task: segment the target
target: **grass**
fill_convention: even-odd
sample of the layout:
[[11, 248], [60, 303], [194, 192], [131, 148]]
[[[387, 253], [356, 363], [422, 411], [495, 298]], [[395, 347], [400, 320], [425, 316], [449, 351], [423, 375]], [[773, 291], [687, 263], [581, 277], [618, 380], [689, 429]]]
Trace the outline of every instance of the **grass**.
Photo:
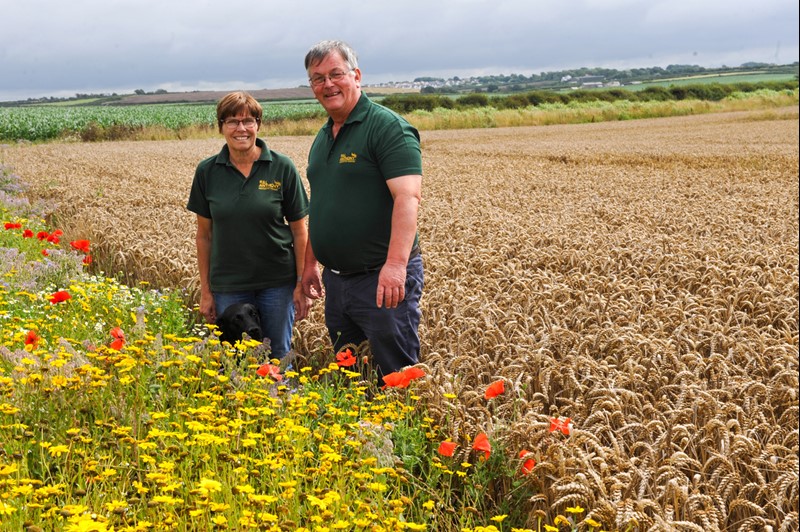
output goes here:
[[[0, 286], [0, 442], [0, 528], [7, 530], [126, 531], [153, 530], [520, 530], [598, 529], [600, 524], [582, 516], [583, 508], [568, 507], [549, 524], [545, 516], [528, 512], [527, 502], [535, 491], [536, 464], [501, 447], [493, 437], [470, 435], [443, 451], [440, 444], [452, 427], [436, 427], [417, 402], [413, 387], [426, 376], [422, 368], [410, 368], [387, 377], [387, 388], [377, 389], [359, 348], [336, 356], [321, 353], [289, 370], [269, 358], [268, 345], [244, 339], [235, 346], [219, 343], [213, 325], [188, 330], [190, 309], [183, 307], [181, 293], [126, 286], [112, 279], [88, 275], [86, 265], [92, 261], [90, 241], [62, 242], [59, 230], [47, 227], [20, 193], [22, 187], [0, 167], [4, 192], [0, 198], [0, 265], [3, 276]], [[494, 383], [491, 394], [503, 394], [502, 385]], [[567, 438], [556, 429], [552, 438]]]
[[798, 92], [788, 93], [778, 93], [767, 91], [728, 98], [718, 102], [696, 100], [635, 102], [620, 100], [612, 102], [575, 102], [568, 104], [543, 104], [522, 109], [499, 110], [489, 107], [461, 110], [438, 108], [431, 111], [414, 111], [407, 116], [408, 120], [421, 130], [485, 128], [584, 123], [703, 114], [717, 112], [768, 109], [796, 105], [798, 101]]
[[633, 85], [625, 85], [624, 89], [636, 91], [653, 86], [661, 86], [668, 87], [674, 85], [694, 85], [698, 83], [713, 83], [717, 82], [732, 83], [756, 83], [772, 81], [788, 81], [796, 78], [796, 75], [787, 73], [782, 74], [776, 73], [772, 74], [771, 73], [733, 73], [711, 74], [673, 78], [655, 81], [649, 81]]

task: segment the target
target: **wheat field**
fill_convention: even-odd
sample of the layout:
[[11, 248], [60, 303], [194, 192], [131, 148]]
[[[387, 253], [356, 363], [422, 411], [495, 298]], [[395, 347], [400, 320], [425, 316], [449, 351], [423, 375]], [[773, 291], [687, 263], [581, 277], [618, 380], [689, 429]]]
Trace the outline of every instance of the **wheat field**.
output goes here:
[[[618, 530], [798, 530], [798, 108], [785, 109], [581, 125], [422, 132], [424, 177], [419, 227], [426, 271], [421, 330], [422, 362], [428, 373], [418, 392], [431, 417], [456, 439], [484, 430], [508, 448], [531, 448], [536, 454], [534, 509], [547, 513], [566, 504], [587, 507], [590, 517]], [[185, 288], [190, 299], [196, 292], [193, 215], [184, 208], [196, 163], [221, 148], [222, 139], [208, 140], [20, 145], [0, 147], [0, 162], [8, 164], [30, 185], [29, 198], [44, 201], [66, 237], [90, 239], [97, 266], [109, 274], [121, 272], [126, 281]], [[318, 301], [309, 319], [299, 324], [294, 345], [301, 355], [329, 348]], [[268, 145], [291, 156], [304, 176], [310, 137], [267, 137]], [[510, 391], [488, 406], [482, 397], [485, 385], [502, 378]], [[547, 431], [552, 416], [571, 417], [574, 427], [568, 438]], [[514, 487], [497, 485], [487, 492], [500, 500]]]

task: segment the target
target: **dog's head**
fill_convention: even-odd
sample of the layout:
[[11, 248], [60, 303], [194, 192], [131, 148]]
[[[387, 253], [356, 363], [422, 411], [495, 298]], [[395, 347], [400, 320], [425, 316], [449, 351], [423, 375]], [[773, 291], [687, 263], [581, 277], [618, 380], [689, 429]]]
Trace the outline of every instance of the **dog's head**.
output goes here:
[[241, 341], [243, 333], [255, 340], [259, 341], [263, 341], [263, 334], [260, 323], [260, 313], [255, 305], [248, 303], [235, 303], [226, 308], [224, 312], [217, 317], [216, 324], [221, 332], [220, 340], [228, 342], [233, 345], [237, 341]]

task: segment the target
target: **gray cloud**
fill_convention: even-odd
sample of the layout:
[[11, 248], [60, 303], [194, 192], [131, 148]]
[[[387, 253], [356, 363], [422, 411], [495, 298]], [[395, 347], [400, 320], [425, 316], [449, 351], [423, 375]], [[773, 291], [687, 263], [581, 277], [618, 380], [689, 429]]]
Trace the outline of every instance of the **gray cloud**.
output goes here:
[[220, 0], [41, 0], [0, 0], [11, 5], [0, 7], [4, 17], [0, 41], [0, 100], [101, 92], [130, 92], [138, 88], [175, 90], [291, 87], [306, 82], [301, 60], [309, 46], [321, 39], [337, 38], [349, 41], [357, 50], [365, 82], [400, 81], [424, 75], [526, 74], [587, 66], [619, 68], [695, 64], [708, 67], [735, 66], [748, 61], [790, 63], [798, 60], [798, 3], [790, 0], [747, 0], [736, 2], [717, 0], [581, 0], [568, 3], [556, 0], [409, 0], [398, 3], [343, 1], [251, 2], [244, 7]]

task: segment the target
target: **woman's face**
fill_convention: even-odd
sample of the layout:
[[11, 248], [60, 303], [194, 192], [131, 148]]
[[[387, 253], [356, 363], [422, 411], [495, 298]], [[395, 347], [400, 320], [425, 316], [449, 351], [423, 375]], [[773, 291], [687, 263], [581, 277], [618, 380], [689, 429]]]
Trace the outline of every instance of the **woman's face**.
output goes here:
[[248, 113], [247, 109], [242, 109], [234, 115], [225, 119], [221, 126], [222, 131], [229, 149], [233, 151], [245, 152], [250, 150], [254, 147], [260, 124], [257, 120]]

